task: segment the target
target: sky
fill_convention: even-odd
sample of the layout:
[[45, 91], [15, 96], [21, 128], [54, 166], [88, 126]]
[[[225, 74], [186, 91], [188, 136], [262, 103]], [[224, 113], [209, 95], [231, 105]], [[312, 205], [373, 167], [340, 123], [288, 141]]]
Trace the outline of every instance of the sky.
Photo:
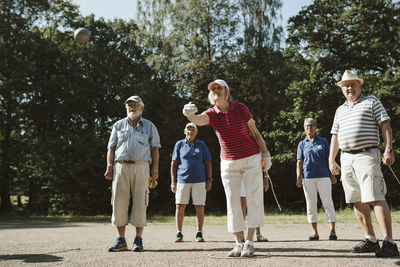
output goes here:
[[[120, 18], [125, 19], [135, 19], [136, 0], [72, 0], [73, 3], [79, 5], [82, 15], [86, 16], [92, 13], [94, 14], [96, 18], [103, 17], [106, 19]], [[282, 26], [285, 28], [287, 24], [287, 20], [291, 17], [295, 15], [301, 10], [303, 6], [307, 6], [313, 2], [313, 0], [282, 0], [283, 5], [282, 8]]]

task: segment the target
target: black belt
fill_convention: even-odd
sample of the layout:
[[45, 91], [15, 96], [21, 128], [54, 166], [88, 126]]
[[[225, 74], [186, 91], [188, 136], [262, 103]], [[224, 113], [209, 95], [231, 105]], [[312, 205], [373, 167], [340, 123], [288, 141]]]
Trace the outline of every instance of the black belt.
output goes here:
[[372, 147], [368, 147], [356, 150], [343, 150], [343, 152], [353, 154], [355, 154], [367, 151], [367, 150], [375, 148], [379, 148], [376, 146], [370, 146]]

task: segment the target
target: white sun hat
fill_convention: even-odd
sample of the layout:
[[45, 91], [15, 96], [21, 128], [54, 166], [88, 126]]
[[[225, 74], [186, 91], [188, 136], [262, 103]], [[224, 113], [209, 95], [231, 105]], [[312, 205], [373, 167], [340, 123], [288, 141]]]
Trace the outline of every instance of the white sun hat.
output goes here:
[[224, 80], [218, 79], [214, 81], [209, 83], [208, 85], [208, 89], [211, 90], [211, 89], [214, 84], [218, 84], [227, 88], [228, 92], [230, 90], [228, 85]]
[[363, 83], [363, 79], [359, 78], [356, 72], [352, 70], [345, 70], [345, 71], [342, 77], [341, 81], [337, 82], [337, 84], [340, 88], [342, 86], [342, 82], [347, 81], [354, 80], [358, 80], [362, 85]]

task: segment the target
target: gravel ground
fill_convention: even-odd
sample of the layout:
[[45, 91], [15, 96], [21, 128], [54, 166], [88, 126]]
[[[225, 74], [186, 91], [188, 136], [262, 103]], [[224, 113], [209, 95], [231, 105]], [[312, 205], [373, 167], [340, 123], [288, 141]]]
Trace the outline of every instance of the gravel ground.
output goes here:
[[[310, 226], [303, 224], [267, 224], [262, 230], [263, 234], [270, 240], [264, 243], [255, 242], [256, 251], [254, 258], [230, 258], [226, 256], [228, 251], [234, 246], [233, 235], [226, 232], [226, 226], [214, 225], [205, 226], [204, 233], [205, 243], [195, 243], [195, 226], [184, 226], [184, 243], [174, 243], [176, 231], [174, 225], [156, 225], [150, 224], [145, 228], [144, 237], [144, 252], [140, 253], [130, 251], [114, 253], [107, 252], [109, 246], [114, 243], [116, 236], [116, 231], [110, 224], [100, 223], [55, 223], [33, 222], [4, 222], [0, 223], [0, 266], [57, 266], [61, 265], [72, 266], [244, 266], [392, 266], [400, 266], [400, 258], [379, 259], [375, 257], [373, 253], [363, 254], [350, 253], [349, 249], [358, 243], [362, 237], [362, 229], [355, 223], [337, 224], [338, 241], [328, 241], [328, 224], [319, 224], [320, 241], [308, 241]], [[128, 225], [127, 232], [128, 247], [132, 248], [133, 236], [133, 227]], [[393, 231], [396, 238], [400, 237], [400, 224], [393, 224]], [[379, 227], [375, 225], [377, 235], [381, 236]], [[399, 239], [395, 240], [400, 245]]]

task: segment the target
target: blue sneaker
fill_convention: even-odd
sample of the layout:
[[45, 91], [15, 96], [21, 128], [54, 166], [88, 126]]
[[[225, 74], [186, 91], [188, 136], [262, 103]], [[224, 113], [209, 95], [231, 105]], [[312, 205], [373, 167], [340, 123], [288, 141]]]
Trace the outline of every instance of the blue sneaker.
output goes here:
[[142, 238], [140, 237], [135, 237], [134, 244], [133, 242], [133, 247], [132, 251], [139, 252], [143, 252], [143, 247]]
[[128, 250], [126, 241], [124, 237], [118, 237], [115, 243], [110, 247], [108, 251], [111, 252], [115, 252]]

